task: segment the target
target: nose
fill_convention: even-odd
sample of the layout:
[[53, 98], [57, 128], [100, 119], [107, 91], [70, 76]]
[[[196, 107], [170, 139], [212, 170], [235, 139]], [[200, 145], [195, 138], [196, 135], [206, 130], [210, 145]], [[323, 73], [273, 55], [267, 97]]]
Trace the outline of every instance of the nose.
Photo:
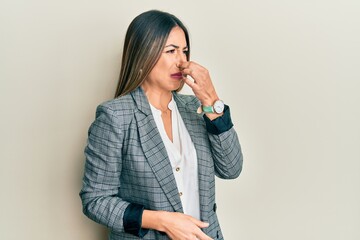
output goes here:
[[176, 65], [179, 69], [180, 68], [179, 65], [180, 67], [182, 63], [187, 62], [187, 58], [185, 54], [183, 52], [179, 52], [177, 55], [176, 61]]
[[187, 62], [187, 57], [185, 53], [181, 52], [180, 54], [181, 62]]

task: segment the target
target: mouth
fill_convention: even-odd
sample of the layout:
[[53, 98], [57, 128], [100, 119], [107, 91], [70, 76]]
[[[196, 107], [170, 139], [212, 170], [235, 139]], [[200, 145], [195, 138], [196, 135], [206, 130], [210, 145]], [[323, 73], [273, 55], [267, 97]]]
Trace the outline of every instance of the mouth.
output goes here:
[[180, 72], [176, 73], [170, 75], [172, 78], [181, 79], [183, 78], [183, 74]]

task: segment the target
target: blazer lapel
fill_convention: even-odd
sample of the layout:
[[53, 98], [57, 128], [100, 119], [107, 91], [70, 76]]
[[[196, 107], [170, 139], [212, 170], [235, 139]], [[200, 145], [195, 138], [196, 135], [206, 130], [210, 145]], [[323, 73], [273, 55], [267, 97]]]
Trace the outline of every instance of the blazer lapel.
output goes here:
[[140, 143], [144, 153], [153, 172], [163, 191], [176, 212], [183, 212], [183, 210], [179, 194], [168, 155], [153, 117], [147, 98], [140, 86], [139, 87], [131, 93], [131, 94], [139, 110], [140, 111], [135, 112], [135, 116], [137, 123]]
[[199, 105], [195, 103], [187, 103], [182, 99], [174, 92], [174, 98], [177, 104], [177, 106], [191, 138], [196, 150], [198, 163], [198, 170], [200, 203], [201, 221], [208, 221], [208, 215], [204, 213], [208, 213], [209, 202], [208, 202], [210, 198], [209, 193], [211, 179], [212, 179], [210, 174], [214, 171], [209, 169], [210, 165], [209, 163], [210, 159], [209, 152], [210, 150], [203, 147], [209, 145], [204, 142], [208, 139], [207, 132], [205, 128], [205, 123], [202, 118], [202, 115], [196, 113]]

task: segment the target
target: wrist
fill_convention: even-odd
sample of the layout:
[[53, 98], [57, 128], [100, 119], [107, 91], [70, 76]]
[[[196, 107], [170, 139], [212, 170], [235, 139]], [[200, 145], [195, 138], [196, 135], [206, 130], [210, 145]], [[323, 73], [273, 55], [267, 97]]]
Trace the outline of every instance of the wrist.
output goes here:
[[159, 231], [165, 231], [165, 228], [166, 214], [168, 212], [162, 211], [145, 210], [143, 211], [142, 222], [142, 226], [143, 228], [152, 229]]
[[205, 114], [211, 121], [223, 115], [223, 113], [218, 114], [216, 113], [205, 113]]
[[212, 106], [218, 99], [219, 101], [219, 97], [216, 95], [213, 96], [208, 98], [201, 101], [201, 104], [204, 106]]
[[157, 230], [162, 232], [166, 232], [169, 220], [168, 221], [169, 212], [165, 211], [160, 211], [159, 210], [158, 215], [157, 221], [158, 220], [157, 224], [158, 228]]

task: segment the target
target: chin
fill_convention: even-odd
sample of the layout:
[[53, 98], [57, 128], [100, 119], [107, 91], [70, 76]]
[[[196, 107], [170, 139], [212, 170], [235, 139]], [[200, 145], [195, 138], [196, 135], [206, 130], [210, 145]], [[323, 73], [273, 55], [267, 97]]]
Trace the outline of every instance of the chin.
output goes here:
[[183, 85], [180, 83], [175, 85], [171, 88], [170, 92], [171, 91], [175, 91], [181, 87]]
[[167, 89], [170, 91], [174, 91], [178, 89], [182, 86], [182, 80], [181, 80], [177, 82], [172, 82], [172, 83], [168, 85]]

